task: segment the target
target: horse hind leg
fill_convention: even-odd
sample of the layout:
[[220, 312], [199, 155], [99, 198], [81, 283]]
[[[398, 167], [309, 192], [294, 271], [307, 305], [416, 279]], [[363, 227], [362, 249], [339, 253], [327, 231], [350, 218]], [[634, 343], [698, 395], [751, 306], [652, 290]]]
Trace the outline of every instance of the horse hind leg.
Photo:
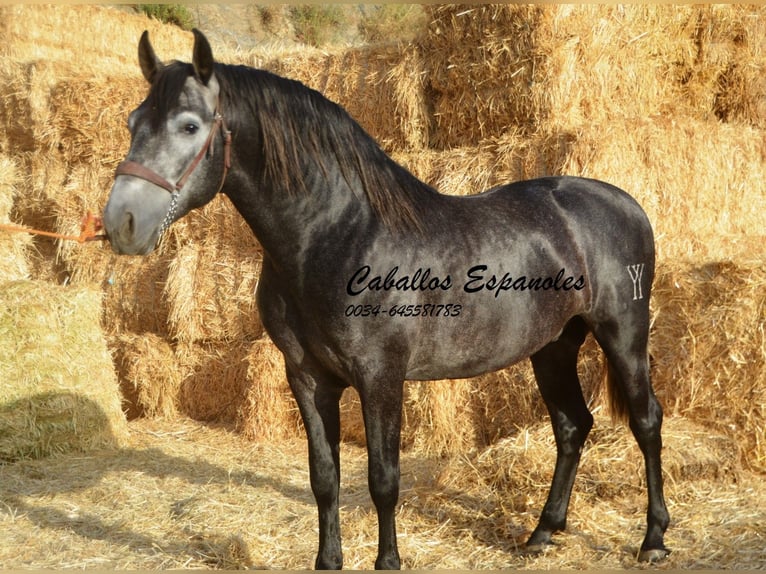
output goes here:
[[576, 316], [567, 325], [559, 338], [546, 346], [530, 357], [539, 389], [549, 412], [557, 447], [557, 456], [554, 473], [548, 497], [537, 525], [526, 545], [529, 551], [539, 551], [552, 543], [552, 534], [565, 528], [568, 505], [584, 442], [593, 424], [593, 418], [586, 405], [577, 373], [577, 357], [588, 330], [584, 321]]
[[630, 428], [644, 456], [648, 492], [647, 531], [638, 556], [639, 560], [653, 562], [665, 558], [669, 553], [663, 540], [670, 518], [664, 501], [661, 462], [661, 428], [663, 416], [662, 409], [654, 394], [650, 379], [647, 347], [649, 325], [648, 308], [640, 320], [629, 321], [624, 316], [622, 321], [611, 321], [594, 326], [594, 336], [606, 354], [608, 365], [608, 382], [613, 416], [628, 418]]

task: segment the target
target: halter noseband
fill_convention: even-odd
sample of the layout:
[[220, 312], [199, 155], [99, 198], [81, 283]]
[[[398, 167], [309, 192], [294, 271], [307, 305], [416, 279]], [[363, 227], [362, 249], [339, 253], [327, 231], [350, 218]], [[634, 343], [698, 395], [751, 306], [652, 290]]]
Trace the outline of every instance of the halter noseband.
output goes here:
[[156, 172], [137, 162], [130, 160], [124, 160], [116, 167], [115, 176], [124, 175], [138, 177], [168, 191], [171, 195], [171, 203], [159, 231], [160, 237], [173, 221], [180, 192], [190, 176], [205, 156], [213, 153], [216, 133], [221, 129], [224, 141], [224, 168], [220, 184], [216, 193], [221, 191], [228, 171], [231, 166], [231, 143], [232, 139], [231, 132], [227, 127], [223, 115], [216, 109], [213, 125], [203, 146], [178, 179], [175, 184], [171, 183]]

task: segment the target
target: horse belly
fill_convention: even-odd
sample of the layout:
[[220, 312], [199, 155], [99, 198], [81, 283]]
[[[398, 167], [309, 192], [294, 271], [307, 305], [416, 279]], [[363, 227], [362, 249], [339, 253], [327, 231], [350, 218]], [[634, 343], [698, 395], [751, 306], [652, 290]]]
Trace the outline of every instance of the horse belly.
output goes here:
[[564, 326], [577, 310], [577, 302], [574, 297], [563, 297], [556, 301], [529, 304], [521, 301], [512, 304], [477, 307], [469, 306], [466, 311], [474, 316], [457, 317], [451, 322], [444, 320], [438, 323], [424, 326], [418, 333], [413, 341], [406, 377], [411, 380], [428, 380], [473, 377], [509, 366], [526, 358], [559, 336]]

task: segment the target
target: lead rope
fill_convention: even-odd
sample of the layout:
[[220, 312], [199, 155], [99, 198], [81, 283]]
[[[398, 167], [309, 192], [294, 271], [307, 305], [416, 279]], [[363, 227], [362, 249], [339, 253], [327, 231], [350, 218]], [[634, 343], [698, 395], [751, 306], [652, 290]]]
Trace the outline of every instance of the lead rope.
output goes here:
[[10, 224], [4, 224], [0, 223], [0, 229], [10, 232], [16, 232], [32, 234], [67, 240], [71, 240], [76, 241], [80, 244], [91, 241], [102, 241], [107, 239], [107, 235], [97, 233], [103, 229], [102, 218], [93, 215], [89, 210], [81, 221], [81, 229], [80, 234], [76, 236], [41, 230]]

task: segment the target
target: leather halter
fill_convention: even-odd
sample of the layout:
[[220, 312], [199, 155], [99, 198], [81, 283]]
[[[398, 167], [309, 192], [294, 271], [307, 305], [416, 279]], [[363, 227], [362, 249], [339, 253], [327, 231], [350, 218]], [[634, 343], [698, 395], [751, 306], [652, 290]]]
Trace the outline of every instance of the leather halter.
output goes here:
[[203, 146], [193, 159], [177, 181], [173, 184], [153, 170], [137, 162], [130, 160], [124, 160], [116, 167], [115, 176], [124, 175], [137, 177], [168, 191], [171, 195], [171, 205], [160, 227], [160, 236], [173, 221], [180, 191], [206, 154], [211, 155], [214, 151], [215, 136], [220, 128], [222, 132], [224, 141], [224, 168], [220, 184], [216, 193], [221, 191], [228, 171], [231, 166], [231, 145], [232, 139], [231, 132], [227, 127], [223, 115], [216, 110], [212, 127]]

